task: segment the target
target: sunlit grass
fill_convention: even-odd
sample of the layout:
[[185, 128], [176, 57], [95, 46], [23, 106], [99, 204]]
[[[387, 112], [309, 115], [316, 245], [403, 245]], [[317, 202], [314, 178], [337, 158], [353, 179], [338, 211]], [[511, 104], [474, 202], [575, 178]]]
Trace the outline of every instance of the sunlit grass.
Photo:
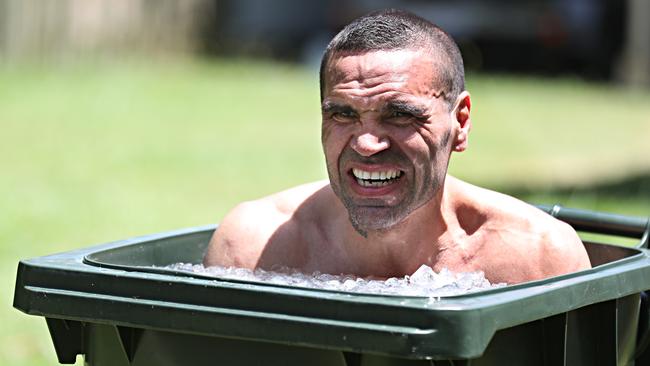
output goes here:
[[624, 176], [633, 172], [650, 172], [649, 149], [645, 136], [650, 136], [650, 92], [627, 91], [615, 86], [585, 83], [577, 80], [550, 80], [525, 78], [480, 76], [469, 79], [469, 88], [474, 98], [473, 131], [470, 138], [470, 148], [458, 172], [478, 180], [504, 186], [523, 185], [541, 188], [549, 185], [568, 184], [579, 186], [589, 185], [598, 180]]
[[[62, 65], [53, 68], [20, 66], [0, 70], [0, 179], [2, 218], [0, 222], [0, 259], [3, 270], [2, 292], [6, 303], [0, 312], [5, 322], [0, 341], [0, 364], [22, 365], [57, 364], [43, 319], [25, 316], [10, 308], [17, 260], [96, 243], [182, 227], [216, 223], [236, 202], [259, 197], [294, 185], [326, 177], [320, 146], [317, 73], [291, 66], [239, 61]], [[577, 190], [554, 191], [558, 185], [590, 186], [599, 181], [650, 171], [648, 140], [650, 133], [650, 93], [632, 93], [606, 86], [588, 84], [575, 80], [547, 80], [469, 75], [468, 84], [473, 96], [473, 130], [468, 151], [452, 158], [452, 173], [469, 181], [497, 189], [527, 188], [521, 197], [531, 201], [646, 216], [650, 215], [650, 199], [644, 194], [605, 196]]]

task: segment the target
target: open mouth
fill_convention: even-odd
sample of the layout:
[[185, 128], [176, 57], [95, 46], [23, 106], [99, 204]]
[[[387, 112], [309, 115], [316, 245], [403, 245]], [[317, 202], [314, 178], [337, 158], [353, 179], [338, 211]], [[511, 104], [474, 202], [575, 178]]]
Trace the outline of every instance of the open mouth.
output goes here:
[[386, 186], [395, 182], [402, 176], [403, 172], [399, 170], [395, 170], [391, 169], [383, 171], [376, 171], [370, 172], [359, 169], [353, 168], [352, 173], [358, 184], [363, 187], [382, 187]]

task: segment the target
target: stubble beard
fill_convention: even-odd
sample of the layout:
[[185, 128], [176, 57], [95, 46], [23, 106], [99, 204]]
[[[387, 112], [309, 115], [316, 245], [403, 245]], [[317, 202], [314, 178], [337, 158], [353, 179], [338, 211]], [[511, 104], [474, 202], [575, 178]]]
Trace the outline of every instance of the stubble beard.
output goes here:
[[[379, 231], [388, 230], [399, 223], [409, 215], [399, 215], [399, 212], [389, 212], [384, 215], [376, 215], [367, 211], [373, 210], [373, 207], [365, 207], [356, 205], [343, 198], [343, 202], [348, 212], [349, 220], [354, 229], [363, 237], [367, 238], [369, 231]], [[397, 207], [393, 208], [383, 208], [384, 210], [397, 211]]]
[[[437, 156], [431, 156], [429, 161], [431, 165], [423, 171], [421, 183], [414, 182], [415, 177], [411, 177], [408, 186], [404, 190], [408, 195], [402, 197], [402, 201], [393, 206], [383, 205], [379, 201], [377, 206], [367, 205], [363, 207], [354, 201], [348, 189], [344, 189], [346, 177], [340, 161], [347, 159], [353, 159], [357, 161], [382, 162], [390, 161], [399, 166], [410, 165], [410, 160], [398, 153], [392, 151], [383, 153], [382, 157], [364, 158], [359, 157], [353, 152], [348, 150], [343, 152], [336, 165], [332, 166], [327, 162], [329, 179], [331, 187], [348, 212], [349, 220], [354, 230], [366, 239], [369, 232], [379, 232], [389, 230], [406, 220], [412, 213], [432, 200], [442, 188], [446, 171], [446, 164], [443, 169], [445, 172], [436, 172], [437, 167], [443, 167], [443, 165], [435, 164]], [[333, 177], [332, 172], [334, 168], [339, 173], [338, 177]], [[446, 143], [449, 137], [449, 133], [443, 139]], [[401, 179], [409, 179], [405, 176]]]
[[[426, 175], [418, 191], [414, 186], [407, 187], [406, 192], [409, 192], [409, 196], [403, 198], [403, 201], [394, 206], [383, 206], [379, 205], [375, 206], [362, 206], [356, 203], [348, 193], [342, 187], [343, 183], [343, 177], [335, 184], [331, 185], [334, 192], [341, 201], [348, 212], [349, 221], [356, 232], [367, 239], [369, 232], [378, 232], [390, 230], [407, 219], [412, 213], [432, 200], [441, 188], [444, 180], [439, 177], [434, 177], [430, 170]], [[332, 178], [330, 174], [330, 182], [333, 182]]]

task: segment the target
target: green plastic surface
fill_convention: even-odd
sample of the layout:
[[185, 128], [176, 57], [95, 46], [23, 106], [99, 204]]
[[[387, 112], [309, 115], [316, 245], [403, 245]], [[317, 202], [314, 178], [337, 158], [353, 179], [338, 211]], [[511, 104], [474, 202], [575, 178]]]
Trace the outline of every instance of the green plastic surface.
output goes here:
[[[20, 261], [13, 305], [25, 313], [46, 317], [60, 362], [73, 362], [76, 354], [85, 354], [88, 365], [176, 365], [181, 352], [187, 364], [201, 364], [227, 350], [233, 354], [259, 354], [259, 364], [304, 364], [304, 357], [324, 360], [333, 365], [400, 365], [426, 363], [464, 365], [551, 365], [632, 364], [635, 350], [639, 312], [639, 294], [650, 287], [650, 258], [648, 250], [591, 243], [585, 244], [594, 268], [549, 279], [457, 296], [432, 299], [422, 297], [382, 296], [298, 288], [241, 281], [224, 280], [174, 271], [157, 267], [179, 262], [199, 263], [215, 226], [209, 226], [135, 238], [55, 255]], [[168, 362], [145, 356], [161, 348], [177, 355], [167, 357]], [[257, 364], [242, 356], [234, 358], [226, 364]], [[281, 357], [289, 348], [301, 361], [291, 362]], [[172, 344], [196, 344], [193, 350]]]

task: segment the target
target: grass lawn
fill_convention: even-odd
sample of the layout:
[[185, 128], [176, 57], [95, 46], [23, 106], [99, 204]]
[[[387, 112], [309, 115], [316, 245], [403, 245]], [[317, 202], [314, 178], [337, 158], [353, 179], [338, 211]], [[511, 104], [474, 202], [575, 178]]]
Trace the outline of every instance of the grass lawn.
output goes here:
[[[0, 365], [31, 365], [58, 364], [43, 319], [27, 316], [11, 308], [16, 267], [19, 259], [150, 233], [217, 222], [237, 202], [258, 197], [294, 185], [327, 177], [320, 149], [320, 119], [316, 70], [242, 61], [97, 64], [89, 63], [48, 67], [16, 66], [0, 68], [0, 182], [2, 219], [0, 223], [0, 262], [4, 281], [0, 282], [3, 304], [0, 311], [4, 324], [0, 340]], [[452, 173], [466, 180], [489, 187], [516, 193], [526, 200], [645, 216], [650, 215], [650, 158], [650, 92], [628, 92], [607, 86], [563, 79], [553, 80], [477, 75], [468, 76], [468, 87], [473, 96], [473, 130], [468, 151], [452, 158]], [[642, 177], [635, 189], [598, 190], [601, 185], [633, 177]]]

